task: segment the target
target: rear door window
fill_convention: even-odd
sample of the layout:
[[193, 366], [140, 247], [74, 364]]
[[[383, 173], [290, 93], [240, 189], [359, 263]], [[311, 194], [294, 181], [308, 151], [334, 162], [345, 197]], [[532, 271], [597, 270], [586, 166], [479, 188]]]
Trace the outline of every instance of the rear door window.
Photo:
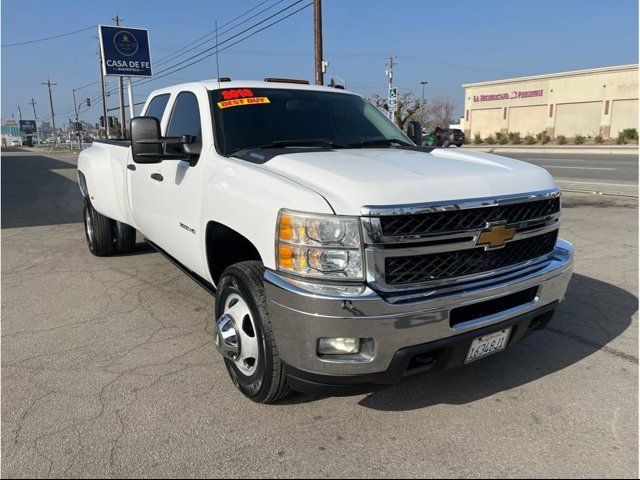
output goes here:
[[154, 117], [161, 121], [168, 102], [170, 97], [170, 94], [162, 94], [154, 97], [149, 103], [144, 116], [149, 116]]

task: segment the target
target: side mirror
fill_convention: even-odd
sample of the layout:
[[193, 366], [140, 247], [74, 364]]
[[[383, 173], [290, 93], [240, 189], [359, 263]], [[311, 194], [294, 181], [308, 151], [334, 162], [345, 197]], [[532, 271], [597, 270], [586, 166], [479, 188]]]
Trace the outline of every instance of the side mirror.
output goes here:
[[131, 121], [130, 127], [132, 152], [133, 159], [135, 163], [156, 163], [160, 162], [163, 151], [163, 146], [161, 142], [160, 125], [158, 118], [147, 116], [145, 117], [134, 117]]
[[423, 141], [422, 126], [419, 121], [409, 121], [407, 128], [407, 135], [417, 146], [421, 146]]
[[164, 153], [165, 145], [181, 145], [185, 147], [190, 145], [194, 145], [195, 137], [187, 135], [180, 137], [161, 137], [160, 124], [158, 118], [147, 116], [133, 118], [130, 125], [132, 154], [135, 163], [158, 163], [164, 160], [188, 160], [192, 157], [186, 153]]

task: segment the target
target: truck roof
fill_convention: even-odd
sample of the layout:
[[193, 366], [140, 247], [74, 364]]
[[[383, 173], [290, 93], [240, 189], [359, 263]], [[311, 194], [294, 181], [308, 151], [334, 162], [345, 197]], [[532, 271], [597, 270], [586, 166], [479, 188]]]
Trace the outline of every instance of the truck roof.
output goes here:
[[240, 80], [224, 81], [219, 81], [216, 79], [209, 79], [173, 85], [152, 91], [149, 97], [159, 94], [180, 91], [198, 86], [203, 86], [209, 90], [240, 88], [271, 88], [290, 89], [309, 90], [333, 92], [347, 93], [354, 94], [354, 92], [347, 91], [343, 89], [324, 86], [297, 83], [282, 81], [283, 82], [273, 81]]

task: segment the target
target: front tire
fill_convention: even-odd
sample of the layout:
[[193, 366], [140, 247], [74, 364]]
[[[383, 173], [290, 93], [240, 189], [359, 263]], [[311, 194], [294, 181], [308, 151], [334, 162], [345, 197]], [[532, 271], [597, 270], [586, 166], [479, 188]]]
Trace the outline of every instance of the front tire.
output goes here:
[[87, 242], [90, 252], [96, 256], [106, 256], [112, 253], [114, 248], [114, 241], [109, 218], [98, 213], [91, 204], [90, 200], [86, 199], [83, 212], [85, 232]]
[[121, 254], [125, 254], [133, 252], [135, 250], [136, 240], [136, 230], [132, 227], [124, 223], [112, 219], [112, 228], [115, 238], [114, 248], [116, 253]]
[[450, 140], [446, 139], [442, 142], [442, 145], [444, 148], [448, 148], [449, 147], [451, 143]]
[[[221, 276], [216, 296], [216, 315], [219, 326], [224, 319], [227, 327], [230, 323], [237, 334], [237, 354], [224, 356], [224, 361], [229, 374], [236, 387], [248, 398], [257, 403], [271, 403], [281, 399], [290, 393], [282, 363], [279, 356], [267, 308], [267, 303], [262, 280], [264, 268], [259, 261], [246, 261], [228, 267]], [[216, 342], [222, 342], [220, 334], [216, 333]]]

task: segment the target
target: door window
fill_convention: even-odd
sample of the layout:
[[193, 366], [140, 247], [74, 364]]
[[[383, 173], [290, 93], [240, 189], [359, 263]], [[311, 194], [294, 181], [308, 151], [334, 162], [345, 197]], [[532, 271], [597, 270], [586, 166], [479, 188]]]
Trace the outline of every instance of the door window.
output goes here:
[[167, 104], [170, 96], [169, 94], [156, 95], [151, 101], [150, 101], [145, 113], [145, 116], [149, 116], [154, 117], [161, 121]]
[[196, 96], [190, 92], [181, 92], [176, 99], [168, 126], [166, 135], [170, 137], [177, 137], [185, 135], [190, 135], [196, 137], [195, 143], [201, 143], [202, 139], [201, 130], [201, 122], [198, 102]]

